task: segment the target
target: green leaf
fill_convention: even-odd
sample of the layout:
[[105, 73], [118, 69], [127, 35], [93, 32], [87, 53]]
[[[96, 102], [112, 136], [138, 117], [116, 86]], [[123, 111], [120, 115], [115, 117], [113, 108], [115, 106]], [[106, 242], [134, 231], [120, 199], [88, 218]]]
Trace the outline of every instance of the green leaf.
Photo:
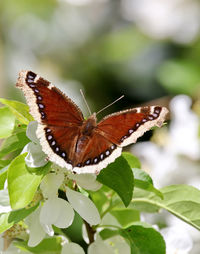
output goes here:
[[111, 188], [112, 189], [119, 195], [123, 202], [125, 206], [128, 206], [132, 199], [134, 183], [134, 179], [132, 171], [129, 165], [125, 159], [121, 156], [122, 157], [117, 158], [114, 163], [109, 164], [105, 169], [101, 171], [101, 173], [97, 176], [97, 180], [103, 184]]
[[8, 107], [4, 107], [0, 108], [0, 138], [6, 138], [10, 136], [11, 135], [15, 125], [15, 117], [11, 111]]
[[4, 185], [7, 178], [7, 176], [8, 166], [5, 167], [0, 170], [0, 190], [4, 189]]
[[119, 230], [114, 230], [106, 228], [107, 229], [103, 229], [103, 230], [99, 232], [99, 234], [103, 240], [105, 240], [119, 234]]
[[134, 180], [135, 186], [135, 187], [146, 190], [147, 191], [152, 192], [159, 196], [161, 198], [163, 198], [162, 193], [153, 186], [153, 182], [150, 176], [144, 171], [140, 169], [141, 167], [141, 165], [139, 159], [131, 154], [132, 153], [124, 152], [123, 151], [122, 155], [127, 161], [132, 168], [134, 176], [135, 182]]
[[12, 160], [0, 160], [0, 169], [1, 169], [7, 166], [11, 161]]
[[38, 174], [30, 173], [27, 169], [24, 158], [25, 160], [26, 153], [20, 155], [13, 160], [9, 167], [8, 172], [8, 188], [10, 200], [11, 208], [16, 209], [22, 208], [26, 206], [31, 202], [38, 187], [42, 179], [42, 178], [47, 171], [46, 172], [46, 167], [49, 167], [49, 164], [48, 164], [42, 168], [44, 169]]
[[153, 182], [151, 177], [144, 171], [138, 168], [132, 168], [134, 176], [135, 179], [140, 180], [144, 182], [146, 182], [153, 185]]
[[133, 225], [125, 229], [122, 229], [120, 233], [125, 238], [129, 241], [131, 248], [131, 254], [165, 254], [166, 249], [164, 240], [160, 233], [158, 232], [154, 229], [150, 227], [143, 224], [142, 225], [138, 224], [139, 225]]
[[136, 210], [127, 208], [125, 209], [117, 209], [113, 210], [110, 212], [117, 220], [122, 226], [122, 227], [126, 227], [133, 224], [133, 222], [141, 220], [140, 219], [140, 214], [138, 210]]
[[144, 206], [146, 203], [146, 206], [154, 207], [156, 209], [163, 208], [187, 223], [200, 230], [200, 190], [197, 189], [191, 186], [185, 185], [173, 185], [162, 188], [161, 191], [163, 195], [163, 201], [155, 195], [151, 193], [143, 192], [144, 196], [134, 196], [132, 202], [131, 207], [137, 209], [140, 205]]
[[147, 173], [142, 170], [137, 168], [133, 168], [132, 170], [133, 170], [135, 181], [135, 187], [146, 190], [147, 191], [155, 193], [155, 194], [161, 198], [163, 198], [163, 196], [161, 192], [153, 186], [153, 182], [151, 178]]
[[43, 241], [39, 243], [36, 247], [29, 247], [27, 244], [27, 242], [14, 242], [14, 245], [20, 249], [22, 250], [26, 250], [32, 252], [30, 253], [47, 254], [60, 254], [61, 248], [62, 248], [61, 245], [62, 239], [59, 237], [53, 237], [49, 238], [43, 239]]
[[34, 120], [32, 116], [31, 116], [29, 112], [29, 107], [25, 104], [17, 101], [2, 99], [4, 98], [0, 98], [0, 102], [5, 105], [8, 106], [13, 113], [19, 121], [23, 124], [28, 125], [29, 122]]
[[0, 149], [0, 158], [1, 158], [10, 153], [23, 148], [26, 144], [30, 142], [30, 141], [27, 137], [25, 131], [21, 131], [21, 132], [15, 134], [9, 137], [5, 140], [4, 140]]
[[15, 224], [19, 222], [25, 218], [34, 211], [37, 207], [38, 206], [36, 206], [29, 209], [21, 209], [16, 211], [12, 211], [7, 213], [4, 213], [0, 214], [0, 233], [2, 233], [11, 227]]
[[141, 164], [138, 158], [132, 154], [128, 152], [123, 152], [122, 155], [127, 161], [131, 168], [141, 168]]
[[178, 94], [182, 93], [192, 95], [199, 91], [199, 81], [200, 79], [199, 66], [192, 61], [184, 60], [178, 60], [175, 59], [164, 62], [161, 66], [158, 72], [158, 78], [163, 86], [171, 92], [178, 93]]

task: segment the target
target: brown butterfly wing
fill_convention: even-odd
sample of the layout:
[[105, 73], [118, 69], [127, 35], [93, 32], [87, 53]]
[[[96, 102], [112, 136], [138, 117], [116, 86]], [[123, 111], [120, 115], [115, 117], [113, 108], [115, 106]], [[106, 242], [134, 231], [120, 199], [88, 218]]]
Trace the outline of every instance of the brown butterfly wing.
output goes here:
[[67, 167], [68, 169], [72, 169], [71, 161], [70, 156], [71, 149], [75, 144], [80, 132], [80, 128], [84, 120], [82, 113], [80, 110], [72, 100], [63, 94], [60, 90], [55, 87], [48, 81], [30, 71], [24, 71], [20, 72], [18, 81], [16, 86], [20, 88], [24, 93], [28, 104], [30, 108], [30, 112], [35, 119], [39, 123], [37, 131], [37, 136], [40, 138], [43, 151], [47, 154], [50, 160], [54, 162], [63, 167]]
[[73, 101], [62, 93], [59, 89], [55, 87], [48, 81], [30, 71], [20, 71], [19, 78], [16, 86], [20, 88], [24, 93], [28, 104], [30, 108], [30, 112], [36, 120], [40, 123], [45, 124], [49, 126], [67, 126], [78, 125], [82, 124], [84, 119], [82, 113]]
[[142, 136], [145, 132], [149, 130], [155, 126], [161, 127], [161, 126], [165, 119], [166, 115], [168, 111], [165, 107], [153, 106], [144, 107], [127, 110], [112, 114], [106, 117], [101, 121], [99, 123], [97, 127], [99, 132], [107, 139], [117, 145], [121, 147], [125, 146], [132, 143], [135, 143], [138, 137]]
[[98, 133], [98, 131], [94, 131], [91, 137], [86, 141], [87, 143], [86, 149], [84, 149], [84, 152], [77, 162], [74, 168], [73, 169], [74, 172], [81, 173], [94, 173], [98, 174], [99, 173], [101, 169], [105, 168], [108, 164], [112, 162], [119, 156], [120, 156], [122, 148], [116, 145], [105, 138], [105, 137]]

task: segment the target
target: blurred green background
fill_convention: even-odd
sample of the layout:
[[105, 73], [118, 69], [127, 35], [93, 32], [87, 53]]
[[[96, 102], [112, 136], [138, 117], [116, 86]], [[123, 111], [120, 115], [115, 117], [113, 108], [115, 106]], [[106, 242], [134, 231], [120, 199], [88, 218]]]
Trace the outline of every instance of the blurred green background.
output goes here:
[[19, 71], [23, 69], [29, 69], [41, 75], [63, 90], [69, 96], [82, 108], [84, 113], [88, 115], [79, 92], [80, 87], [84, 90], [87, 99], [92, 111], [97, 111], [123, 94], [125, 98], [102, 113], [100, 117], [117, 110], [145, 104], [158, 103], [162, 105], [168, 105], [168, 99], [177, 94], [184, 93], [189, 95], [196, 101], [200, 96], [200, 39], [199, 35], [200, 25], [200, 2], [193, 0], [60, 0], [1, 0], [0, 5], [0, 89], [1, 97], [24, 100], [23, 96], [15, 87]]

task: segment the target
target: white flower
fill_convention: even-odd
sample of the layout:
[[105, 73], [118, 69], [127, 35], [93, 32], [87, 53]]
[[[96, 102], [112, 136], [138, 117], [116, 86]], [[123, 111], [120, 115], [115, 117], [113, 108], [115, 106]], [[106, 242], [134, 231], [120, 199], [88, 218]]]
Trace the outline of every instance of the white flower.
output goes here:
[[38, 122], [33, 121], [31, 122], [30, 122], [27, 128], [26, 133], [27, 137], [33, 142], [28, 143], [24, 148], [22, 152], [23, 153], [28, 152], [27, 156], [25, 157], [25, 161], [28, 167], [41, 167], [47, 164], [49, 162], [45, 159], [47, 158], [46, 154], [42, 151], [42, 146], [41, 148], [40, 142], [36, 135], [37, 123]]
[[85, 254], [84, 250], [77, 244], [72, 242], [68, 243], [66, 243], [63, 247], [61, 253], [62, 254]]
[[168, 227], [163, 229], [160, 231], [164, 238], [166, 243], [166, 254], [189, 254], [193, 246], [193, 243], [191, 238], [187, 231], [182, 228], [174, 226], [175, 227], [171, 226], [173, 227]]
[[90, 199], [82, 194], [78, 192], [74, 191], [67, 187], [66, 188], [66, 195], [69, 202], [65, 200], [58, 197], [58, 189], [62, 184], [64, 180], [64, 173], [48, 173], [43, 179], [40, 185], [44, 198], [46, 199], [43, 205], [32, 214], [30, 215], [27, 223], [29, 226], [30, 236], [28, 244], [30, 246], [36, 246], [44, 237], [46, 232], [49, 236], [53, 236], [54, 232], [52, 226], [54, 225], [60, 228], [65, 228], [69, 227], [72, 223], [74, 218], [74, 210], [76, 210], [84, 220], [85, 220], [91, 225], [95, 225], [100, 223], [100, 216], [98, 211], [96, 207]]
[[200, 24], [199, 22], [200, 14], [199, 10], [200, 8], [199, 2], [195, 0], [137, 0], [122, 0], [122, 13], [124, 18], [135, 21], [142, 31], [154, 38], [159, 39], [172, 38], [173, 41], [181, 43], [188, 43], [195, 39], [199, 32]]
[[75, 180], [78, 185], [87, 190], [89, 190], [96, 191], [102, 187], [102, 184], [96, 181], [96, 176], [97, 178], [96, 174], [93, 174], [88, 173], [84, 174], [69, 174], [68, 177], [73, 180]]
[[192, 103], [191, 99], [185, 95], [178, 95], [171, 100], [170, 105], [170, 110], [172, 117], [172, 121], [170, 125], [170, 131], [169, 129], [170, 137], [170, 141], [168, 146], [168, 150], [175, 154], [180, 154], [185, 155], [195, 160], [200, 159], [200, 142], [198, 138], [199, 120], [197, 116], [190, 108]]
[[115, 236], [110, 238], [106, 240], [102, 240], [99, 235], [96, 241], [89, 246], [88, 250], [88, 254], [114, 254], [118, 253], [129, 254], [131, 253], [129, 244], [125, 241], [123, 237], [119, 236]]
[[10, 204], [9, 196], [8, 191], [7, 189], [3, 189], [5, 190], [0, 190], [0, 213], [6, 213], [11, 211], [12, 210]]

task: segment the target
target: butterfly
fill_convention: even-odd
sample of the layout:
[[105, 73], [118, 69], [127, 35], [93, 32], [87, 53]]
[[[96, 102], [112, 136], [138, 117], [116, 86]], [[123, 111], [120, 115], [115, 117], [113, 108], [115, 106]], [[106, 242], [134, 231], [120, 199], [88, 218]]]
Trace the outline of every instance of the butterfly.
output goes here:
[[105, 117], [98, 123], [95, 112], [86, 120], [78, 106], [68, 97], [48, 81], [31, 71], [21, 71], [16, 86], [23, 91], [30, 109], [30, 113], [38, 123], [36, 134], [40, 141], [42, 149], [51, 161], [62, 167], [77, 173], [98, 173], [110, 163], [120, 156], [123, 147], [136, 142], [137, 138], [143, 135], [147, 131], [156, 126], [161, 127], [168, 112], [167, 108], [158, 106], [149, 106], [134, 108], [111, 114]]

